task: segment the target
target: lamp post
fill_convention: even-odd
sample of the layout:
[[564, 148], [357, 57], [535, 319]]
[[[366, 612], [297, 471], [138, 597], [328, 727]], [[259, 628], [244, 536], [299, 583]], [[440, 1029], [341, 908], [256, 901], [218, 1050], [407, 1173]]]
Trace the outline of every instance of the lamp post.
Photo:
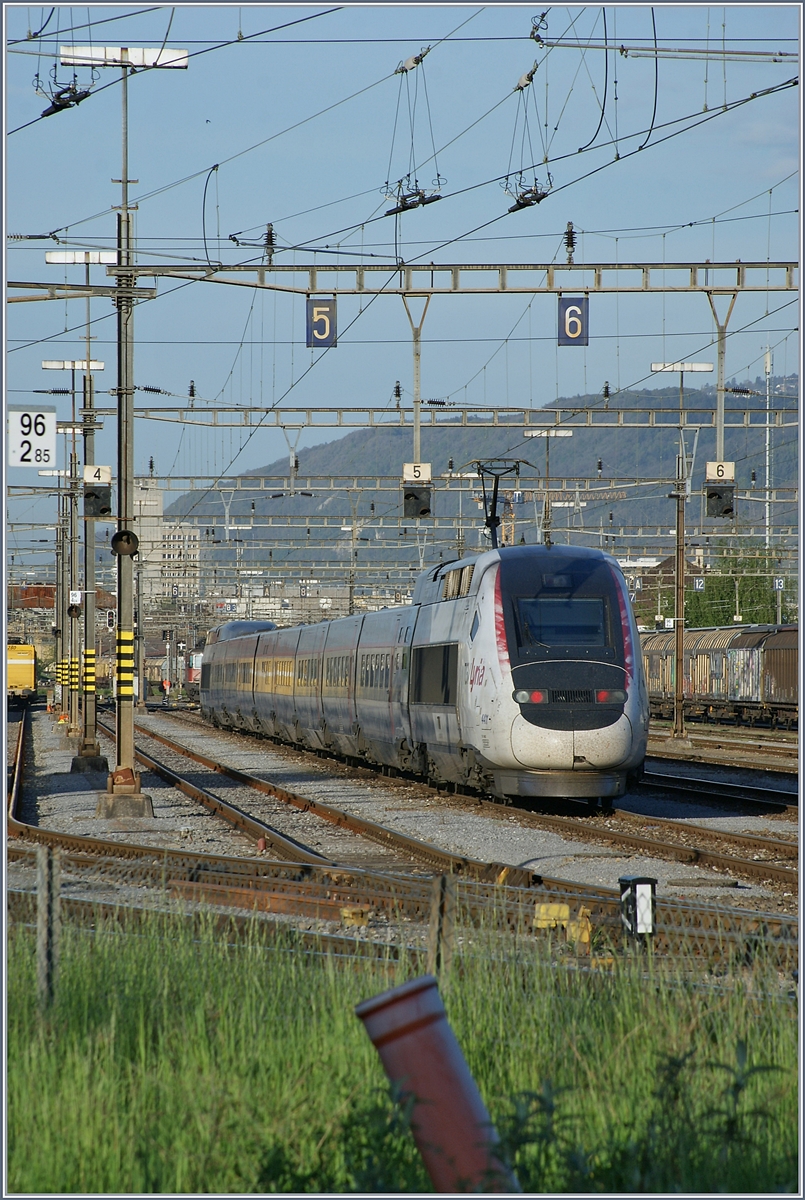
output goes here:
[[765, 390], [765, 524], [765, 548], [768, 553], [771, 542], [770, 534], [771, 526], [770, 510], [771, 488], [770, 405], [770, 391], [772, 368], [772, 355], [770, 350], [767, 346], [764, 358]]
[[652, 372], [679, 372], [680, 380], [679, 403], [679, 426], [680, 448], [677, 458], [676, 490], [668, 495], [676, 500], [675, 590], [675, 608], [674, 621], [675, 637], [674, 724], [672, 738], [685, 739], [684, 716], [684, 635], [685, 503], [689, 490], [689, 484], [684, 437], [684, 372], [713, 372], [713, 363], [676, 362], [672, 363], [651, 363]]
[[139, 181], [128, 178], [128, 80], [131, 69], [187, 68], [188, 52], [179, 50], [89, 46], [60, 48], [61, 65], [120, 68], [121, 72], [122, 109], [121, 118], [122, 165], [121, 183], [121, 202], [117, 217], [117, 294], [115, 298], [117, 311], [118, 483], [117, 531], [112, 541], [112, 549], [118, 556], [117, 601], [117, 656], [116, 767], [108, 777], [106, 792], [99, 797], [98, 814], [105, 817], [130, 816], [154, 816], [150, 798], [141, 794], [139, 773], [134, 768], [134, 579], [133, 556], [137, 550], [138, 541], [131, 528], [134, 518], [134, 461], [133, 290], [136, 280], [130, 269], [134, 264], [133, 213], [129, 203], [128, 185]]

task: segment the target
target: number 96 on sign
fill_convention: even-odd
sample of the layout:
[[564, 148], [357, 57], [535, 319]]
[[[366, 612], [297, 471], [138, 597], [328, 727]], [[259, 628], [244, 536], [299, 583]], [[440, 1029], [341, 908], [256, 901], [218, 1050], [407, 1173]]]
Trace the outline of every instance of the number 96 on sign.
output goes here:
[[57, 428], [55, 407], [49, 406], [24, 407], [20, 406], [8, 406], [8, 456], [7, 461], [9, 467], [38, 467], [53, 466], [56, 459], [56, 440]]

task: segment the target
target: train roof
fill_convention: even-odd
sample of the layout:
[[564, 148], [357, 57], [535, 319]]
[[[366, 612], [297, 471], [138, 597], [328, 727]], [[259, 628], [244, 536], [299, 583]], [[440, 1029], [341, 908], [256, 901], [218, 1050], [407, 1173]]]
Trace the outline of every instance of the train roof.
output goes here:
[[443, 598], [443, 582], [445, 574], [473, 566], [472, 578], [466, 588], [462, 587], [461, 595], [471, 594], [477, 590], [478, 582], [485, 568], [491, 563], [502, 559], [532, 561], [536, 558], [559, 558], [567, 551], [575, 558], [587, 558], [610, 562], [620, 570], [616, 560], [600, 549], [553, 543], [549, 546], [541, 545], [522, 545], [500, 548], [442, 563], [430, 568], [418, 576], [412, 600], [413, 605], [433, 603]]
[[[798, 625], [777, 626], [771, 625], [736, 625], [721, 627], [686, 628], [684, 632], [685, 653], [704, 653], [711, 650], [746, 649], [763, 645], [767, 647], [784, 648], [796, 647], [798, 638]], [[672, 653], [675, 641], [675, 632], [671, 630], [649, 630], [641, 633], [641, 646], [646, 653]]]
[[225, 641], [240, 637], [252, 635], [273, 630], [277, 628], [276, 622], [256, 620], [239, 620], [227, 622], [207, 632], [206, 645], [211, 645], [219, 641]]

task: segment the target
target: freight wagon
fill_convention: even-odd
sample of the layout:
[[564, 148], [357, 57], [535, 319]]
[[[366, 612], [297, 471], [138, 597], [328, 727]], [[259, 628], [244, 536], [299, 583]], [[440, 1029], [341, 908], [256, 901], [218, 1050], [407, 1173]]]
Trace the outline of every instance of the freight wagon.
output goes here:
[[[759, 722], [790, 728], [798, 724], [798, 626], [757, 626], [686, 629], [684, 637], [683, 678], [684, 710], [686, 717], [717, 721], [725, 720], [752, 725]], [[652, 717], [670, 718], [673, 714], [675, 682], [675, 634], [673, 630], [641, 633], [641, 645]]]
[[26, 702], [36, 698], [37, 692], [36, 676], [37, 672], [37, 659], [35, 647], [9, 638], [7, 645], [7, 697], [11, 700]]

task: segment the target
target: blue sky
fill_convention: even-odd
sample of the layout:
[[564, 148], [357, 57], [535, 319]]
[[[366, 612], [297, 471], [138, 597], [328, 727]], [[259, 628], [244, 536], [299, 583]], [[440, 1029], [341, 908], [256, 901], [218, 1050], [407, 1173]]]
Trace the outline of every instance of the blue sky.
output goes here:
[[[166, 46], [190, 50], [189, 70], [138, 73], [129, 83], [129, 162], [139, 263], [204, 261], [203, 227], [211, 260], [246, 261], [258, 253], [229, 240], [260, 241], [267, 222], [273, 222], [280, 262], [367, 259], [394, 262], [394, 227], [385, 193], [412, 170], [423, 188], [443, 198], [398, 220], [398, 252], [405, 260], [504, 263], [565, 261], [562, 235], [569, 220], [578, 232], [576, 262], [798, 260], [800, 90], [761, 94], [795, 77], [797, 63], [661, 57], [654, 59], [583, 48], [606, 37], [613, 46], [653, 45], [651, 8], [551, 8], [539, 33], [552, 49], [529, 38], [536, 6], [210, 6], [57, 8], [40, 39], [29, 39], [51, 10], [6, 5], [6, 126], [6, 229], [11, 235], [56, 232], [57, 239], [7, 242], [6, 278], [82, 282], [83, 268], [45, 267], [46, 249], [113, 248], [120, 170], [120, 89], [117, 70], [102, 70], [82, 105], [37, 121], [48, 102], [32, 81], [54, 90], [54, 55], [60, 44]], [[340, 345], [326, 355], [304, 347], [304, 299], [200, 283], [178, 288], [162, 279], [158, 299], [136, 308], [135, 382], [185, 397], [191, 378], [201, 399], [244, 405], [388, 404], [398, 378], [410, 404], [412, 377], [410, 332], [401, 299], [385, 295], [371, 304], [344, 297], [339, 302]], [[558, 397], [663, 382], [648, 375], [652, 360], [715, 360], [714, 325], [705, 296], [592, 297], [589, 348], [557, 349], [555, 296], [443, 297], [432, 301], [423, 332], [422, 395], [478, 405], [541, 405]], [[802, 8], [796, 5], [695, 6], [655, 6], [658, 47], [797, 52]], [[18, 403], [55, 379], [41, 370], [42, 359], [84, 357], [83, 301], [11, 304], [7, 321], [7, 402]], [[730, 322], [726, 375], [760, 375], [766, 341], [775, 347], [775, 374], [799, 370], [798, 307], [789, 294], [740, 295]], [[145, 471], [153, 454], [158, 473], [224, 471], [238, 452], [240, 435], [210, 431], [181, 436], [177, 426], [138, 422], [135, 470]], [[115, 323], [110, 301], [93, 300], [93, 356], [107, 363], [97, 380], [99, 406], [115, 378]], [[235, 460], [242, 471], [270, 462], [287, 451], [281, 432], [260, 432]], [[502, 182], [522, 178], [549, 191], [542, 203], [512, 214]], [[115, 421], [106, 421], [96, 458], [113, 462]], [[414, 72], [396, 74], [399, 63], [431, 46]], [[12, 520], [33, 511], [29, 500], [11, 503]], [[536, 61], [533, 83], [521, 93], [513, 88]], [[299, 448], [333, 435], [303, 432]], [[73, 69], [57, 67], [58, 85], [69, 84]], [[78, 69], [78, 87], [90, 85], [90, 71]], [[17, 470], [11, 483], [34, 482]]]

